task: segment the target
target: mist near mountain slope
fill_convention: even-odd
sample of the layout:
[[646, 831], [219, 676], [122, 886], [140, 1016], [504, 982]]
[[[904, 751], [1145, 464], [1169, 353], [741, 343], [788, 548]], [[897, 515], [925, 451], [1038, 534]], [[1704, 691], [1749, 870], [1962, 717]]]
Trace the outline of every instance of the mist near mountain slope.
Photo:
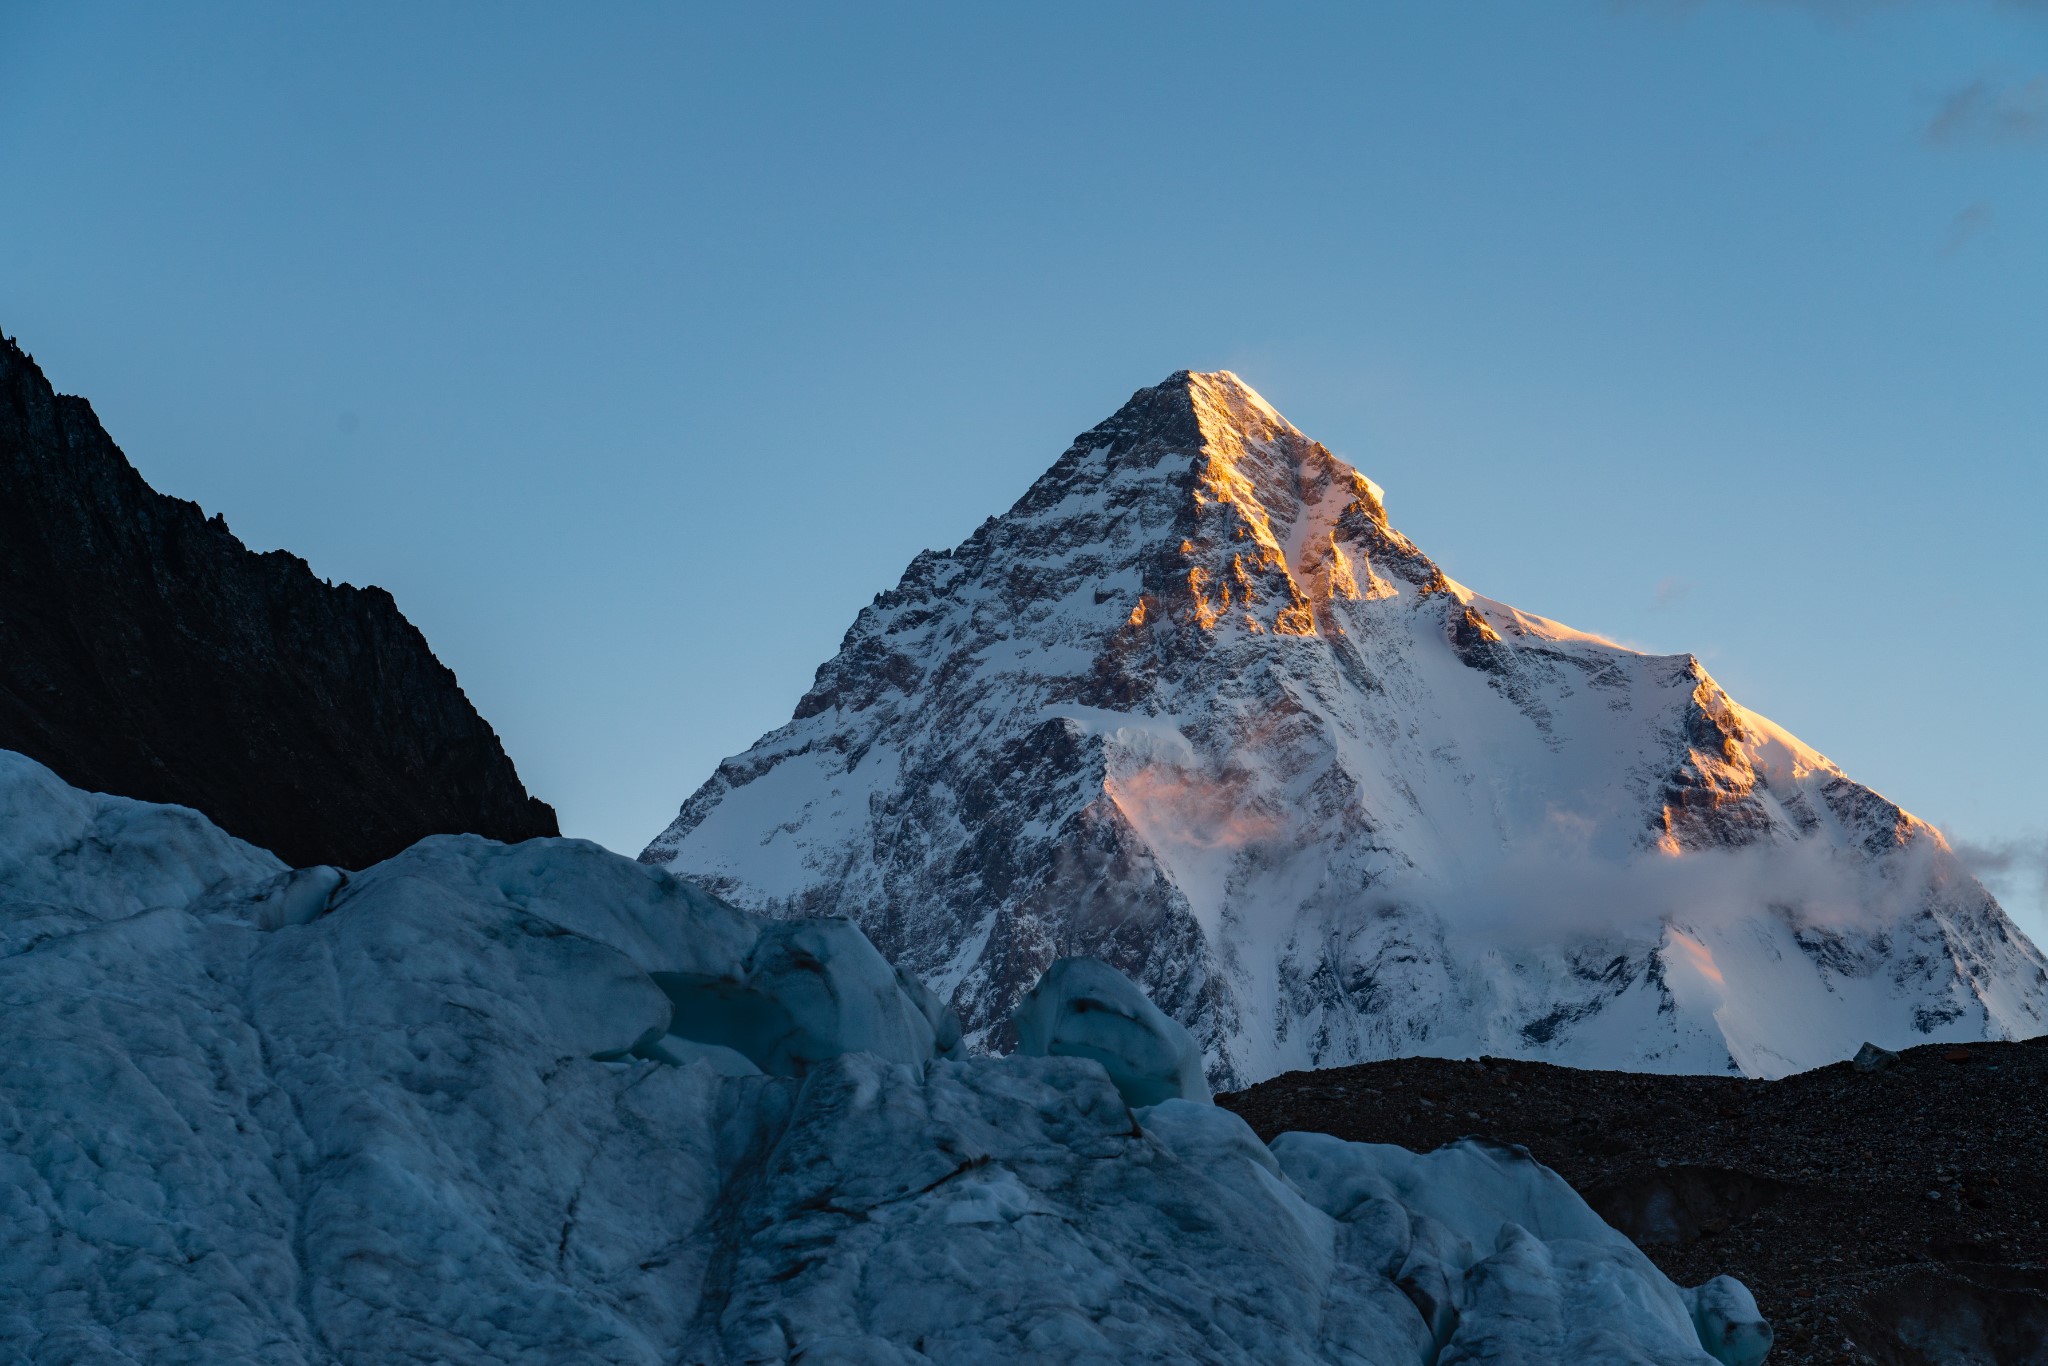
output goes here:
[[1010, 510], [951, 551], [925, 552], [860, 615], [787, 724], [720, 766], [641, 855], [763, 913], [851, 915], [885, 952], [947, 993], [976, 1045], [1006, 1048], [1010, 1010], [1050, 961], [1076, 953], [1105, 958], [1130, 975], [1203, 1043], [1212, 1081], [1231, 1086], [1293, 1069], [1407, 1054], [1526, 1056], [1590, 1066], [1778, 1075], [1849, 1056], [1859, 1044], [2031, 1036], [2048, 1024], [2048, 964], [1930, 827], [1727, 695], [1692, 656], [1650, 656], [1479, 595], [1452, 579], [1388, 521], [1381, 488], [1294, 428], [1234, 375], [1179, 372], [1080, 437]]

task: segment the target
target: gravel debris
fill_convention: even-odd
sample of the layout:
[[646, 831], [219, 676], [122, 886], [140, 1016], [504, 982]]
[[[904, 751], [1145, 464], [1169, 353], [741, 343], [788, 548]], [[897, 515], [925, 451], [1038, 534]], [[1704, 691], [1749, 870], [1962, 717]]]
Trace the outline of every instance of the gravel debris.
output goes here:
[[1398, 1059], [1318, 1072], [1295, 1072], [1217, 1099], [1268, 1139], [1286, 1130], [1309, 1130], [1425, 1151], [1469, 1134], [1523, 1146], [1565, 1178], [1676, 1281], [1689, 1286], [1726, 1272], [1746, 1282], [1777, 1331], [1772, 1363], [1879, 1363], [1883, 1366], [2048, 1363], [2048, 1038], [2026, 1042], [1927, 1046], [1809, 1071], [1777, 1081], [1582, 1070], [1515, 1060]]

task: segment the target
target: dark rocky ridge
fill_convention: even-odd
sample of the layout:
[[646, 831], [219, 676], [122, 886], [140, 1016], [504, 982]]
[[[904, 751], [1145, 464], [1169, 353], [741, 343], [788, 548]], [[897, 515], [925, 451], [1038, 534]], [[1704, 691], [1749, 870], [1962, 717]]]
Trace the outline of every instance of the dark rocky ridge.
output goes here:
[[25, 752], [76, 786], [196, 808], [224, 829], [293, 863], [367, 867], [429, 834], [470, 832], [508, 841], [559, 833], [553, 809], [527, 794], [497, 737], [385, 590], [326, 584], [286, 551], [255, 554], [197, 504], [156, 493], [132, 467], [82, 398], [57, 395], [34, 362], [11, 341], [0, 341], [0, 747]]
[[1681, 1285], [1728, 1273], [1747, 1283], [1778, 1333], [1772, 1364], [1876, 1362], [1889, 1366], [2048, 1363], [2048, 1174], [2041, 1161], [2048, 1134], [2048, 1037], [2027, 1042], [1915, 1047], [1876, 1072], [1842, 1063], [1774, 1081], [1578, 1070], [1534, 1062], [1413, 1058], [1289, 1074], [1219, 1099], [1267, 1139], [1291, 1129], [1426, 1150], [1472, 1134], [1523, 1146], [1565, 1178]]

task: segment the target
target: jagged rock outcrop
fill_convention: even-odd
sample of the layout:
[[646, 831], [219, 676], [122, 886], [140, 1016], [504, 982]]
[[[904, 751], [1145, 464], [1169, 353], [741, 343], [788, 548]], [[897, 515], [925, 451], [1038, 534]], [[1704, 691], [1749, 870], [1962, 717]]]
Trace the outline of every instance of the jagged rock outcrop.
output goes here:
[[527, 794], [497, 737], [385, 590], [326, 584], [288, 552], [251, 553], [217, 516], [151, 489], [105, 432], [85, 399], [57, 395], [34, 362], [11, 341], [0, 341], [0, 747], [28, 754], [76, 786], [196, 808], [231, 833], [298, 865], [368, 866], [433, 833], [476, 833], [507, 841], [559, 833], [552, 808]]
[[1211, 1080], [1227, 1087], [1289, 1070], [1406, 1054], [1519, 1055], [1592, 1066], [1777, 1075], [1849, 1056], [1865, 1038], [1889, 1044], [2036, 1035], [2048, 1020], [2048, 965], [1931, 829], [1725, 693], [1692, 656], [1649, 656], [1485, 598], [1456, 583], [1389, 522], [1379, 487], [1288, 424], [1234, 375], [1179, 373], [1081, 437], [1013, 507], [952, 551], [926, 552], [860, 616], [788, 723], [718, 769], [642, 855], [754, 910], [852, 916], [891, 958], [950, 996], [974, 1045], [1007, 1048], [1010, 1011], [1050, 962], [1071, 955], [1110, 961], [1204, 1044]]

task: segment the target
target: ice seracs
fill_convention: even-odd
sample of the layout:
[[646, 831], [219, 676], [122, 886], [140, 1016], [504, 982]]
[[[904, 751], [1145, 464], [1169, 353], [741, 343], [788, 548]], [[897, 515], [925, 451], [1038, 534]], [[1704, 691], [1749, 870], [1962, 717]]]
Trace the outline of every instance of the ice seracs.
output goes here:
[[[956, 1058], [946, 1016], [844, 921], [763, 922], [665, 873], [577, 841], [436, 837], [345, 879], [327, 869], [292, 872], [188, 812], [70, 790], [33, 762], [0, 752], [0, 1358], [31, 1363], [441, 1363], [1042, 1362], [1395, 1363], [1454, 1359], [1708, 1363], [1697, 1305], [1526, 1153], [1464, 1144], [1427, 1155], [1293, 1134], [1267, 1148], [1238, 1117], [1199, 1101], [1190, 1042], [1102, 964], [1067, 964], [1043, 990], [1049, 1056]], [[1732, 1295], [1714, 1292], [1717, 1333], [1768, 1332]], [[1137, 1081], [1182, 1093], [1134, 1109], [1119, 1090]]]
[[1726, 1366], [1760, 1366], [1768, 1354], [1774, 1338], [1770, 1326], [1762, 1317], [1748, 1288], [1730, 1276], [1718, 1276], [1698, 1287], [1682, 1291], [1703, 1347]]
[[1069, 957], [1053, 964], [1020, 1004], [1015, 1017], [1018, 1053], [1027, 1056], [1076, 1056], [1098, 1061], [1127, 1103], [1139, 1108], [1172, 1099], [1206, 1102], [1211, 1098], [1204, 1076], [1200, 1049], [1182, 1026], [1163, 1015], [1130, 980], [1098, 960]]
[[652, 978], [669, 996], [673, 1009], [660, 1034], [674, 1038], [648, 1038], [645, 1045], [681, 1042], [730, 1050], [764, 1073], [799, 1077], [824, 1060], [855, 1051], [910, 1064], [958, 1052], [959, 1027], [946, 1008], [919, 985], [896, 972], [852, 923], [841, 919], [818, 919], [760, 925], [744, 956], [714, 972], [653, 969]]
[[1012, 506], [951, 551], [924, 552], [856, 621], [787, 724], [720, 766], [641, 855], [750, 909], [776, 915], [843, 914], [956, 1007], [971, 1046], [1008, 1049], [1014, 1008], [1053, 961], [1077, 955], [1111, 962], [1197, 1039], [1216, 1085], [1383, 1056], [1499, 1054], [1594, 1066], [1775, 1075], [1849, 1057], [1861, 1045], [2032, 1036], [2048, 1021], [2048, 963], [1950, 854], [1938, 833], [1727, 695], [1692, 656], [1649, 656], [1482, 596], [1451, 578], [1388, 521], [1381, 488], [1290, 425], [1234, 375], [1177, 373], [1083, 436]]

